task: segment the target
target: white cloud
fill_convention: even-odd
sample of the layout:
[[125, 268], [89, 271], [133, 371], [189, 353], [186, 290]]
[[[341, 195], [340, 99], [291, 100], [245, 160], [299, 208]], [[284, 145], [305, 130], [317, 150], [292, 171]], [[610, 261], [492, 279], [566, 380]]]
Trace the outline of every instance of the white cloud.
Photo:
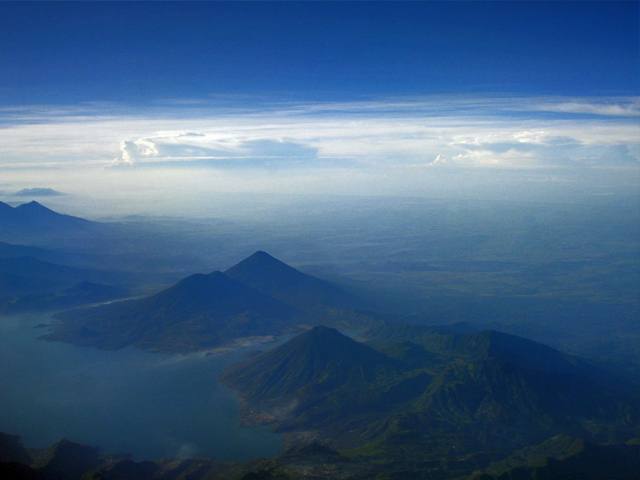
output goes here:
[[[427, 164], [444, 168], [536, 168], [549, 165], [590, 167], [637, 165], [637, 153], [640, 149], [640, 128], [634, 116], [640, 111], [637, 99], [605, 99], [428, 97], [359, 102], [260, 105], [252, 109], [219, 111], [198, 103], [196, 108], [163, 106], [147, 116], [142, 112], [131, 111], [125, 115], [115, 115], [118, 109], [111, 105], [85, 105], [75, 111], [71, 108], [13, 109], [0, 127], [0, 167], [67, 165], [71, 167], [170, 164], [188, 166], [199, 164], [225, 169], [275, 167], [283, 176], [288, 169], [315, 168], [325, 165], [353, 170], [380, 169], [389, 172], [406, 166]], [[566, 113], [593, 114], [588, 118], [567, 116]], [[559, 112], [559, 117], [548, 114], [540, 116], [540, 112]]]

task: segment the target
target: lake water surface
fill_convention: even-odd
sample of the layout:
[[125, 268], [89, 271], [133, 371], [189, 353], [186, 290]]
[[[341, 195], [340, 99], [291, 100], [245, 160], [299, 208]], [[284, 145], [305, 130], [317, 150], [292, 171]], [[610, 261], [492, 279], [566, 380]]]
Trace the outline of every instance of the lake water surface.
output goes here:
[[63, 438], [76, 442], [98, 446], [102, 452], [132, 453], [137, 461], [171, 457], [205, 456], [221, 460], [245, 461], [261, 456], [270, 456], [282, 452], [282, 437], [262, 428], [238, 428], [239, 406], [232, 391], [218, 384], [217, 377], [230, 363], [244, 358], [242, 349], [233, 353], [207, 356], [203, 354], [169, 355], [145, 352], [131, 348], [115, 351], [105, 351], [36, 339], [47, 331], [34, 326], [52, 321], [49, 315], [33, 314], [0, 318], [0, 431], [20, 436], [24, 446], [40, 448], [45, 447]]

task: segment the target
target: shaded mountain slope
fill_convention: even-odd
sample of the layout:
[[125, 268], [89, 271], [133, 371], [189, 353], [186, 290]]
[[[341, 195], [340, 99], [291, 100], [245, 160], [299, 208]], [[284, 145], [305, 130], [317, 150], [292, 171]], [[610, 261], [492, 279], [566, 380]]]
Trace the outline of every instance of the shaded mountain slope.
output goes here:
[[150, 297], [64, 312], [55, 317], [60, 321], [53, 332], [43, 338], [66, 341], [80, 345], [92, 345], [102, 348], [115, 349], [130, 345], [142, 348], [166, 351], [189, 351], [212, 347], [239, 337], [273, 334], [289, 326], [295, 310], [240, 283], [217, 271], [207, 275], [196, 274], [182, 280], [172, 287]]
[[395, 324], [376, 327], [366, 332], [368, 338], [377, 343], [408, 342], [420, 346], [430, 353], [444, 358], [451, 357], [460, 357], [470, 361], [493, 359], [502, 360], [513, 366], [534, 370], [551, 371], [558, 373], [573, 373], [616, 388], [623, 388], [628, 384], [614, 375], [593, 366], [577, 357], [563, 353], [544, 344], [518, 336], [492, 330], [474, 331], [467, 333], [457, 333], [456, 330], [451, 331], [446, 327]]

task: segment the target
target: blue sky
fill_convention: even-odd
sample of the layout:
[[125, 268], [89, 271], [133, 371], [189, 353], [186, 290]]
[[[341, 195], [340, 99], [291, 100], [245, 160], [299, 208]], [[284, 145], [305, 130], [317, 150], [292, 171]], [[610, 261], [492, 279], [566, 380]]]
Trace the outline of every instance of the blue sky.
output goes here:
[[430, 186], [448, 183], [451, 191], [482, 181], [513, 183], [515, 179], [542, 184], [583, 184], [612, 189], [638, 186], [640, 149], [640, 2], [581, 1], [426, 2], [0, 2], [0, 169], [5, 189], [59, 186], [62, 190], [115, 192], [145, 183], [149, 191], [162, 192], [180, 168], [183, 192], [197, 190], [338, 193], [430, 194]]
[[280, 2], [1, 2], [0, 7], [0, 40], [2, 64], [1, 101], [6, 104], [61, 103], [96, 101], [144, 102], [151, 99], [229, 94], [274, 94], [324, 98], [343, 98], [355, 95], [421, 95], [433, 93], [488, 92], [554, 95], [635, 95], [639, 94], [640, 65], [638, 59], [638, 2], [515, 2]]

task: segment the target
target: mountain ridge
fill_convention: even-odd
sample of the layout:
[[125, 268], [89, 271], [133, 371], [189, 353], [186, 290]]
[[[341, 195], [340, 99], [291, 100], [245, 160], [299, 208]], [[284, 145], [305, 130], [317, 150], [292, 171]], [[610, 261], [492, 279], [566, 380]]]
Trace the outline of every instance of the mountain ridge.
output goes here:
[[221, 272], [216, 271], [209, 274], [193, 274], [181, 280], [174, 285], [154, 295], [140, 299], [122, 301], [90, 308], [72, 310], [57, 314], [53, 332], [43, 337], [50, 340], [60, 340], [81, 345], [91, 345], [109, 349], [116, 349], [131, 345], [141, 348], [170, 352], [208, 349], [242, 337], [269, 335], [284, 331], [291, 326], [292, 318], [298, 313], [295, 309], [244, 285]]
[[23, 231], [29, 233], [56, 231], [61, 231], [67, 229], [85, 229], [95, 225], [96, 223], [82, 218], [59, 213], [44, 206], [36, 201], [33, 201], [13, 207], [3, 202], [0, 202], [0, 230], [5, 230], [13, 232], [19, 232]]
[[367, 317], [336, 306], [342, 299], [350, 297], [338, 287], [298, 271], [264, 252], [259, 251], [225, 272], [215, 271], [208, 274], [197, 273], [184, 278], [172, 286], [150, 297], [56, 314], [53, 332], [45, 337], [50, 340], [60, 340], [82, 345], [90, 345], [113, 349], [131, 345], [146, 349], [159, 349], [163, 351], [190, 351], [209, 348], [243, 337], [280, 334], [297, 331], [304, 325], [315, 325], [330, 321], [355, 324], [374, 321]]
[[[442, 340], [442, 334], [436, 334], [436, 345], [449, 347], [426, 359], [427, 363], [416, 368], [397, 360], [393, 368], [380, 369], [366, 377], [350, 376], [349, 372], [361, 366], [347, 353], [355, 347], [345, 348], [340, 336], [330, 335], [322, 349], [327, 352], [334, 352], [337, 368], [314, 370], [299, 352], [304, 351], [311, 334], [307, 332], [270, 351], [232, 367], [220, 376], [221, 381], [236, 391], [243, 402], [246, 424], [271, 423], [284, 432], [317, 431], [331, 446], [341, 449], [354, 449], [355, 454], [381, 455], [389, 449], [406, 452], [423, 448], [439, 436], [456, 438], [462, 454], [466, 443], [469, 453], [480, 448], [508, 449], [511, 444], [523, 446], [559, 433], [577, 433], [595, 438], [610, 435], [613, 442], [632, 436], [640, 415], [633, 396], [602, 383], [574, 358], [532, 341], [490, 331]], [[496, 345], [515, 341], [513, 348], [527, 347], [523, 353], [543, 357], [527, 363], [517, 358], [512, 363], [506, 355], [487, 355]], [[368, 356], [358, 353], [369, 366], [376, 364]], [[469, 430], [481, 436], [469, 437]], [[555, 372], [555, 366], [568, 366]], [[413, 432], [409, 442], [406, 431]]]

